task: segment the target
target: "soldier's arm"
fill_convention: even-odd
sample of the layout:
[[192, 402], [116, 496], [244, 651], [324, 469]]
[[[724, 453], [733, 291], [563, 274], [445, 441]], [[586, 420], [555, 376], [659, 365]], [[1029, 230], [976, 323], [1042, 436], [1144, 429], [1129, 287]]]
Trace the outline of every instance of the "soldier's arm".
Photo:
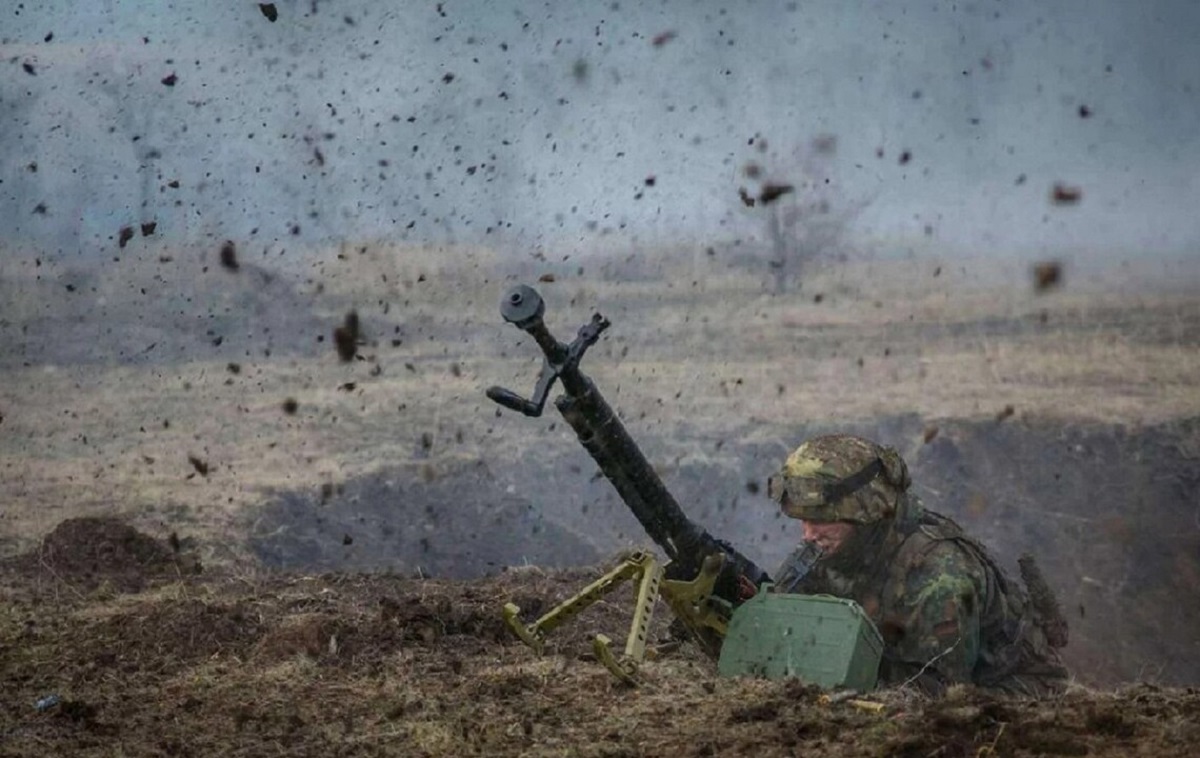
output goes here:
[[951, 683], [970, 682], [980, 653], [980, 623], [985, 579], [978, 565], [954, 543], [946, 541], [936, 544], [917, 557], [888, 584], [890, 613], [884, 620], [882, 632], [887, 643], [884, 677], [888, 684], [911, 682], [927, 692], [938, 693]]

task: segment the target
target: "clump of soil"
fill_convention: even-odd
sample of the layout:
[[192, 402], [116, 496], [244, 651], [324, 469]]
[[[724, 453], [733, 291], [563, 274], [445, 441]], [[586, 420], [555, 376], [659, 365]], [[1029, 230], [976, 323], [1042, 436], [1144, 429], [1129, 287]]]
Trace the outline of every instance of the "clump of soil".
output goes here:
[[170, 545], [143, 533], [120, 519], [108, 517], [82, 517], [63, 521], [45, 537], [39, 547], [27, 554], [13, 558], [9, 562], [22, 573], [47, 575], [51, 578], [85, 589], [92, 589], [104, 583], [120, 592], [140, 592], [152, 578], [200, 572], [200, 564], [194, 557], [181, 553]]

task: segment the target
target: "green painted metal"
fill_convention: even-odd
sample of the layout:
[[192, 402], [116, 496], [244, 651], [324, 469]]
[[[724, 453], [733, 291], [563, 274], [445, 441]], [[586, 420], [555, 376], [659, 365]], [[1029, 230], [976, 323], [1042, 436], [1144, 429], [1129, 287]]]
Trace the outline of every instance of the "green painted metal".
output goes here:
[[775, 679], [794, 677], [827, 689], [847, 688], [863, 692], [875, 689], [883, 644], [879, 633], [858, 604], [850, 600], [823, 595], [779, 594], [761, 590], [733, 612], [718, 662], [720, 676], [754, 676]]

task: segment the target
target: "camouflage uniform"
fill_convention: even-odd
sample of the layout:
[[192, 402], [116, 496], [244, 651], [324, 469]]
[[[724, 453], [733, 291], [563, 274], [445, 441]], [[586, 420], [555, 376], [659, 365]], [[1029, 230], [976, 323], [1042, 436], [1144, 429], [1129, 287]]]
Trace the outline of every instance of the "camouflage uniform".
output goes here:
[[[918, 498], [906, 491], [910, 483], [906, 466], [895, 451], [855, 437], [838, 435], [814, 439], [797, 449], [770, 483], [771, 493], [787, 515], [816, 522], [847, 521], [860, 525], [835, 554], [817, 560], [789, 591], [811, 594], [828, 594], [856, 600], [876, 625], [885, 641], [879, 681], [886, 686], [910, 682], [936, 694], [952, 683], [969, 682], [987, 689], [1016, 694], [1037, 695], [1063, 691], [1069, 676], [1055, 648], [1066, 644], [1065, 624], [1055, 608], [1031, 604], [1027, 590], [1009, 578], [979, 542], [967, 536], [953, 520], [924, 509]], [[1053, 597], [1043, 585], [1035, 591]]]

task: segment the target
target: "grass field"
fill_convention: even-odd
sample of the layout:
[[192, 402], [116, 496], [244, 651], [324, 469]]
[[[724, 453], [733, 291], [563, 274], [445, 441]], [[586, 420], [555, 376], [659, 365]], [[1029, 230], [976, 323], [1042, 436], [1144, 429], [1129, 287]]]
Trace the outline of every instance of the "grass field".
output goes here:
[[[9, 285], [24, 304], [9, 305], [8, 359], [0, 388], [0, 469], [9, 488], [4, 514], [10, 550], [26, 547], [65, 517], [99, 512], [135, 515], [146, 526], [184, 517], [200, 537], [223, 537], [232, 517], [271, 488], [313, 487], [414, 458], [428, 441], [432, 455], [521, 457], [532, 440], [522, 426], [496, 421], [482, 391], [492, 383], [530, 392], [540, 359], [530, 341], [498, 318], [498, 297], [507, 285], [504, 269], [478, 251], [425, 253], [417, 262], [382, 252], [359, 256], [352, 248], [302, 276], [280, 273], [264, 288], [259, 270], [230, 271], [182, 260], [93, 274], [97, 298], [77, 306], [87, 329], [69, 320], [46, 322], [34, 303], [53, 303], [61, 284], [53, 276]], [[997, 286], [995, 275], [970, 278], [934, 263], [908, 261], [832, 266], [817, 271], [794, 296], [764, 296], [761, 280], [740, 270], [698, 270], [687, 261], [658, 280], [625, 283], [577, 277], [540, 285], [548, 304], [547, 323], [565, 340], [598, 309], [614, 322], [585, 365], [626, 418], [649, 417], [666, 438], [675, 420], [715, 430], [755, 419], [790, 419], [807, 423], [841, 423], [910, 412], [928, 420], [992, 418], [1010, 405], [1018, 416], [1135, 425], [1200, 415], [1200, 294], [1135, 290], [1127, 283], [1105, 291], [1094, 281], [1037, 296], [1021, 271]], [[350, 308], [361, 314], [366, 339], [357, 362], [339, 362], [329, 335]], [[209, 317], [226, 319], [222, 346], [211, 345]], [[209, 463], [208, 476], [197, 476], [189, 454]], [[90, 357], [87, 363], [58, 363], [55, 354]], [[19, 361], [35, 348], [51, 360]], [[288, 397], [298, 402], [294, 416], [281, 410]], [[157, 279], [157, 291], [129, 297]]]

